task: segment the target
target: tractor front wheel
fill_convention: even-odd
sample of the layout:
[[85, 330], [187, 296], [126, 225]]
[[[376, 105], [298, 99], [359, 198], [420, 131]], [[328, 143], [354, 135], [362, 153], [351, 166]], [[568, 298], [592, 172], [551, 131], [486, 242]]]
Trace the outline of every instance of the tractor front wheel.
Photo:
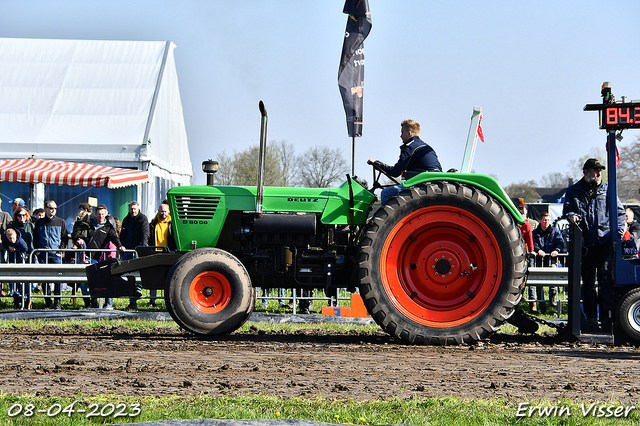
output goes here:
[[513, 313], [521, 298], [524, 287], [526, 270], [526, 250], [517, 224], [502, 204], [480, 189], [455, 182], [438, 181], [411, 187], [390, 200], [378, 210], [367, 226], [361, 240], [358, 260], [360, 292], [368, 310], [379, 325], [389, 333], [409, 343], [445, 345], [476, 342], [495, 332]]
[[167, 279], [165, 294], [166, 305], [172, 317], [182, 328], [199, 335], [214, 335], [225, 334], [235, 331], [247, 320], [253, 310], [255, 300], [255, 296], [248, 273], [240, 261], [230, 253], [214, 248], [205, 248], [195, 250], [183, 256], [173, 267]]

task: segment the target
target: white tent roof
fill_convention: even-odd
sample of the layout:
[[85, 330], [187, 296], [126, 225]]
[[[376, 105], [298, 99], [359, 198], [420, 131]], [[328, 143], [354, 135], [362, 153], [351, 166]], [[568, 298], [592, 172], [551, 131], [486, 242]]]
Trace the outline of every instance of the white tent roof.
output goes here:
[[19, 39], [0, 38], [0, 158], [25, 158], [33, 156], [46, 159], [94, 163], [122, 167], [143, 167], [142, 161], [188, 180], [192, 173], [173, 52], [175, 45], [170, 42]]

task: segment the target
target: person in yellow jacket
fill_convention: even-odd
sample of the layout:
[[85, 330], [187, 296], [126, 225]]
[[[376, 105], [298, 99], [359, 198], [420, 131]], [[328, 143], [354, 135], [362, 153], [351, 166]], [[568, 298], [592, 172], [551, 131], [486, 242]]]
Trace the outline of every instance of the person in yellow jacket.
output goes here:
[[[176, 251], [176, 246], [171, 223], [171, 218], [168, 201], [164, 200], [160, 206], [156, 215], [150, 222], [150, 229], [148, 246], [160, 246], [167, 247], [172, 251]], [[150, 292], [150, 301], [149, 306], [155, 306], [157, 290], [153, 289]]]

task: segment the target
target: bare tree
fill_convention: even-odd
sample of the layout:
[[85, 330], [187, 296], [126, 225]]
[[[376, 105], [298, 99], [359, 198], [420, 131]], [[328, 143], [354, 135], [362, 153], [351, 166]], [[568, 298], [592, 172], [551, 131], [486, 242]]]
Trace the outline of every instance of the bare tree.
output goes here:
[[569, 179], [574, 180], [574, 178], [568, 174], [564, 174], [560, 172], [552, 172], [547, 175], [542, 177], [541, 182], [541, 187], [550, 188], [564, 188], [568, 187]]
[[620, 164], [617, 171], [618, 189], [618, 194], [621, 201], [626, 202], [638, 199], [640, 192], [640, 137], [637, 137], [634, 141], [627, 146], [620, 148]]
[[288, 143], [284, 140], [279, 141], [273, 141], [269, 143], [269, 148], [274, 150], [279, 162], [282, 175], [281, 186], [286, 187], [294, 186], [298, 170], [297, 161], [294, 150], [293, 144]]
[[219, 169], [214, 175], [214, 185], [233, 185], [233, 159], [229, 156], [228, 156], [224, 150], [222, 153], [218, 154], [217, 159], [219, 165]]
[[[235, 151], [231, 157], [224, 152], [218, 154], [219, 170], [216, 174], [214, 182], [219, 185], [256, 186], [259, 163], [259, 145], [253, 145], [241, 151]], [[291, 186], [296, 170], [296, 159], [293, 146], [285, 141], [272, 141], [267, 144], [265, 156], [265, 186]]]
[[[583, 166], [587, 159], [592, 158], [596, 158], [604, 164], [606, 165], [607, 155], [603, 148], [592, 148], [590, 152], [580, 157], [569, 162], [569, 166], [570, 170], [568, 176], [573, 177], [574, 181], [580, 180], [583, 176]], [[603, 181], [607, 181], [606, 172], [603, 176]]]
[[[234, 185], [247, 186], [253, 186], [257, 185], [259, 162], [259, 145], [254, 145], [234, 155], [233, 168], [234, 166]], [[264, 184], [267, 186], [281, 186], [281, 168], [276, 154], [267, 147], [265, 158], [265, 163]]]
[[[618, 144], [618, 148], [620, 153], [620, 161], [617, 170], [617, 182], [618, 196], [622, 202], [634, 202], [640, 197], [640, 138], [636, 136], [636, 139], [628, 145]], [[598, 158], [603, 164], [607, 165], [607, 154], [603, 147], [592, 149], [590, 153], [571, 161], [569, 165], [571, 170], [571, 174], [576, 182], [583, 177], [582, 168], [585, 161], [589, 158]], [[603, 181], [608, 182], [608, 173], [605, 169], [603, 172]]]
[[298, 157], [298, 165], [300, 173], [299, 182], [301, 186], [306, 187], [329, 188], [334, 182], [342, 180], [349, 170], [347, 162], [343, 157], [342, 150], [338, 149], [331, 149], [325, 146], [320, 147], [316, 146], [306, 151], [304, 155]]
[[514, 198], [523, 198], [525, 203], [532, 203], [539, 202], [540, 198], [534, 189], [538, 186], [534, 180], [527, 181], [529, 182], [523, 181], [519, 182], [508, 185], [504, 189], [508, 196]]

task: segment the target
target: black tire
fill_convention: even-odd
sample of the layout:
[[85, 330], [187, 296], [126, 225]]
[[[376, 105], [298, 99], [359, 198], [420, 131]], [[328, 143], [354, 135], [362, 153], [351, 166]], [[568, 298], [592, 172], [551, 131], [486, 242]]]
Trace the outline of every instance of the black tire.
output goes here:
[[640, 288], [636, 288], [625, 294], [620, 301], [618, 308], [617, 317], [621, 328], [625, 335], [636, 343], [640, 342]]
[[366, 227], [359, 247], [358, 266], [360, 291], [367, 309], [375, 320], [384, 330], [408, 343], [441, 345], [471, 343], [484, 339], [501, 327], [513, 313], [522, 296], [527, 269], [525, 245], [516, 222], [502, 204], [480, 189], [455, 182], [438, 181], [416, 186], [403, 191], [380, 208]]
[[205, 248], [195, 250], [183, 256], [173, 267], [167, 278], [165, 299], [168, 310], [174, 320], [184, 329], [199, 335], [217, 335], [230, 333], [238, 329], [249, 317], [253, 310], [255, 302], [255, 295], [248, 272], [237, 258], [228, 252], [213, 248]]

